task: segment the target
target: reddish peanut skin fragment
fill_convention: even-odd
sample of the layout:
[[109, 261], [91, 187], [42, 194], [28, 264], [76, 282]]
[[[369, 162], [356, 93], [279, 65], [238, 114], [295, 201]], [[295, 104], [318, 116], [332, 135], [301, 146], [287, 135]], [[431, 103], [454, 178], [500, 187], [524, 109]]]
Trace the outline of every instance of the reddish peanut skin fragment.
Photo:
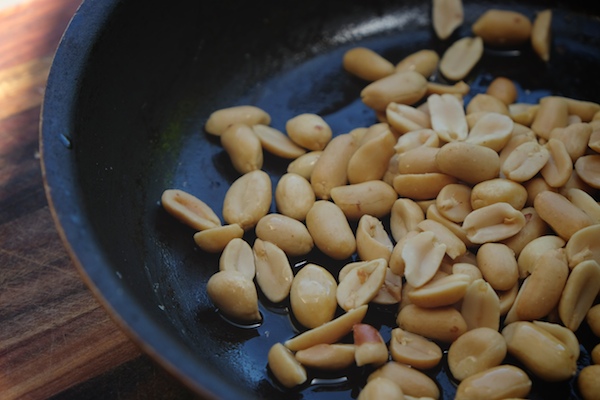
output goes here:
[[369, 324], [360, 323], [353, 326], [353, 335], [355, 347], [355, 359], [357, 367], [369, 364], [378, 365], [384, 364], [388, 359], [388, 351], [385, 343], [378, 330]]

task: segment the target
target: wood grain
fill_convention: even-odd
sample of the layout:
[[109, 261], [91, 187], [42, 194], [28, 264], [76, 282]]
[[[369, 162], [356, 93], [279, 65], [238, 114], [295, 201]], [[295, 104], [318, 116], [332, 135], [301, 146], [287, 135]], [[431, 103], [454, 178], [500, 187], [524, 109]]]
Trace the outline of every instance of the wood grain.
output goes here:
[[81, 0], [28, 0], [0, 10], [0, 398], [4, 400], [16, 399], [147, 398], [175, 399], [194, 398], [193, 394], [142, 353], [139, 349], [112, 320], [84, 284], [78, 272], [72, 264], [55, 228], [44, 194], [38, 152], [39, 115], [49, 69], [60, 38]]

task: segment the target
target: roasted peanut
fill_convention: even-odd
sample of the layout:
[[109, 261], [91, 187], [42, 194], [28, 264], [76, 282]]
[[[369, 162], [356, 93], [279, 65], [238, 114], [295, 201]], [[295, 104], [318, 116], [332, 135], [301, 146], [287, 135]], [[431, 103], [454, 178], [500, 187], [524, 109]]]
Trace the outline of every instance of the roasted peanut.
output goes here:
[[551, 187], [561, 187], [565, 185], [570, 178], [573, 168], [573, 163], [565, 145], [561, 140], [550, 138], [545, 145], [549, 153], [549, 159], [540, 171], [542, 176]]
[[229, 242], [234, 239], [243, 237], [244, 231], [239, 224], [234, 223], [229, 225], [220, 226], [200, 231], [194, 234], [193, 237], [194, 242], [203, 250], [212, 253], [222, 252]]
[[355, 362], [357, 366], [369, 365], [367, 364], [378, 366], [383, 364], [388, 361], [388, 352], [387, 347], [381, 335], [377, 329], [370, 325], [362, 323], [354, 325], [352, 329], [355, 348]]
[[472, 98], [467, 105], [465, 110], [468, 116], [475, 114], [485, 115], [485, 113], [491, 113], [509, 116], [510, 114], [508, 107], [499, 99], [494, 96], [487, 94], [483, 93], [479, 93]]
[[448, 38], [463, 22], [464, 16], [462, 1], [458, 0], [434, 0], [432, 7], [432, 24], [437, 37], [443, 40]]
[[354, 325], [361, 322], [366, 314], [368, 306], [364, 305], [355, 309], [353, 309], [326, 323], [317, 327], [304, 332], [286, 341], [284, 345], [292, 351], [296, 351], [303, 350], [318, 344], [333, 344], [349, 333]]
[[307, 264], [299, 270], [293, 279], [290, 291], [290, 304], [294, 317], [304, 326], [308, 328], [314, 328], [332, 320], [335, 314], [337, 303], [335, 294], [337, 289], [337, 283], [331, 273], [324, 268], [315, 264]]
[[[540, 319], [546, 316], [558, 305], [561, 295], [566, 283], [569, 272], [565, 254], [562, 249], [548, 251], [537, 258], [531, 273], [523, 283], [513, 306], [515, 310], [515, 316], [517, 320], [531, 320]], [[508, 322], [512, 321], [512, 318], [507, 317]]]
[[526, 373], [521, 369], [512, 365], [500, 365], [495, 367], [482, 371], [467, 378], [458, 385], [455, 400], [475, 400], [482, 399], [497, 400], [513, 398], [526, 398], [531, 390], [532, 382]]
[[566, 327], [558, 323], [547, 322], [547, 321], [536, 320], [532, 323], [537, 327], [541, 328], [551, 334], [564, 344], [571, 352], [574, 358], [578, 360], [580, 353], [580, 344], [578, 339], [574, 332]]
[[581, 262], [574, 267], [569, 275], [560, 299], [558, 306], [558, 311], [560, 318], [564, 325], [572, 331], [576, 331], [579, 327], [600, 291], [600, 264], [593, 260], [587, 260]]
[[464, 79], [471, 71], [479, 61], [483, 54], [483, 40], [478, 36], [474, 37], [465, 37], [457, 40], [445, 51], [441, 58], [439, 65], [439, 69], [443, 76], [450, 80], [457, 81]]
[[389, 262], [389, 267], [392, 273], [397, 275], [404, 276], [405, 266], [405, 262], [402, 256], [402, 252], [404, 247], [407, 240], [417, 235], [418, 231], [414, 230], [408, 232], [400, 238], [394, 246]]
[[307, 380], [307, 376], [306, 371], [294, 356], [292, 352], [280, 343], [275, 343], [270, 349], [268, 353], [268, 364], [270, 369], [273, 374], [282, 385], [288, 388], [292, 388], [302, 384]]
[[304, 148], [314, 151], [323, 150], [332, 138], [332, 130], [328, 123], [319, 115], [310, 113], [305, 113], [296, 116], [288, 120], [285, 125], [287, 134], [292, 141]]
[[474, 281], [478, 279], [482, 279], [482, 275], [481, 272], [477, 266], [471, 263], [462, 261], [458, 262], [455, 261], [452, 265], [451, 274], [463, 274], [468, 276], [470, 284], [474, 282]]
[[419, 223], [425, 219], [424, 213], [415, 201], [408, 198], [398, 198], [393, 204], [390, 213], [390, 228], [392, 236], [395, 240], [397, 242], [409, 232], [416, 230]]
[[552, 15], [550, 8], [542, 11], [538, 12], [533, 22], [531, 36], [531, 45], [536, 54], [544, 61], [548, 62], [550, 58], [551, 27]]
[[595, 154], [593, 155], [588, 155], [580, 157], [575, 163], [575, 168], [579, 177], [586, 183], [590, 186], [595, 189], [600, 189], [600, 155]]
[[483, 244], [483, 243], [503, 240], [516, 234], [525, 226], [526, 220], [524, 215], [509, 204], [503, 202], [499, 202], [475, 210], [468, 214], [464, 221], [462, 226], [466, 231], [467, 238], [473, 243]]
[[507, 10], [494, 9], [490, 9], [480, 16], [472, 26], [472, 30], [474, 34], [481, 37], [485, 43], [494, 46], [511, 46], [521, 44], [529, 40], [532, 32], [532, 24], [528, 17], [519, 12]]
[[293, 273], [286, 254], [278, 247], [274, 244], [257, 238], [254, 243], [253, 249], [256, 271], [256, 281], [261, 290], [271, 302], [276, 303], [283, 301], [289, 294], [293, 278]]
[[316, 200], [314, 192], [310, 183], [306, 178], [298, 174], [288, 172], [281, 176], [275, 188], [275, 202], [277, 210], [282, 214], [288, 217], [301, 221], [305, 219], [308, 212]]
[[598, 337], [600, 337], [600, 304], [592, 306], [586, 315], [586, 321], [590, 327], [593, 333]]
[[577, 379], [577, 386], [584, 400], [594, 400], [598, 398], [598, 393], [600, 393], [600, 365], [590, 365], [585, 367], [581, 370]]
[[252, 280], [247, 278], [242, 272], [230, 270], [217, 272], [209, 278], [206, 288], [209, 297], [217, 309], [225, 315], [242, 322], [249, 323], [260, 321], [262, 318], [258, 306], [258, 296], [256, 288]]
[[373, 82], [365, 87], [361, 92], [360, 96], [364, 104], [377, 111], [384, 111], [390, 102], [412, 105], [422, 99], [426, 92], [427, 88], [427, 81], [424, 76], [417, 72], [413, 71], [401, 71], [390, 75]]
[[478, 120], [470, 131], [466, 140], [468, 142], [491, 148], [497, 152], [499, 152], [506, 144], [510, 138], [512, 133], [514, 124], [511, 118], [505, 115], [494, 112], [488, 112], [479, 119]]
[[384, 282], [386, 273], [387, 263], [384, 259], [375, 259], [350, 270], [344, 278], [339, 282], [336, 293], [336, 299], [341, 308], [347, 311], [367, 304], [374, 299]]
[[431, 219], [426, 219], [418, 224], [418, 228], [423, 231], [430, 231], [434, 233], [437, 241], [446, 245], [446, 254], [453, 260], [465, 254], [467, 250], [464, 242], [452, 231], [441, 223]]
[[409, 132], [402, 135], [397, 139], [397, 143], [395, 144], [394, 149], [396, 153], [401, 154], [409, 150], [422, 146], [435, 147], [439, 147], [439, 137], [437, 133], [431, 129], [421, 129]]
[[398, 196], [393, 187], [380, 180], [371, 180], [363, 182], [336, 187], [331, 189], [330, 194], [332, 200], [342, 211], [349, 220], [357, 220], [366, 215], [370, 215], [379, 218], [389, 214]]
[[547, 139], [556, 139], [562, 142], [567, 152], [570, 156], [572, 161], [574, 162], [579, 158], [584, 155], [587, 149], [590, 138], [591, 137], [592, 129], [591, 125], [587, 123], [576, 123], [563, 127], [558, 127], [551, 130]]
[[169, 214], [190, 227], [200, 231], [203, 230], [220, 226], [221, 222], [219, 218], [211, 208], [205, 203], [193, 195], [182, 190], [176, 189], [166, 189], [161, 196], [161, 205]]
[[549, 251], [558, 249], [564, 247], [565, 243], [565, 240], [555, 235], [548, 234], [539, 237], [532, 240], [524, 246], [518, 257], [517, 261], [519, 272], [519, 277], [523, 279], [530, 275], [539, 257]]
[[435, 173], [440, 172], [435, 161], [435, 157], [440, 148], [424, 146], [420, 146], [397, 155], [397, 168], [399, 174], [412, 174]]
[[220, 141], [223, 148], [229, 156], [233, 166], [239, 173], [243, 174], [255, 170], [261, 169], [263, 164], [263, 151], [261, 142], [250, 126], [243, 124], [237, 123], [228, 127], [220, 136]]
[[436, 157], [436, 162], [440, 170], [444, 173], [471, 184], [476, 184], [486, 180], [498, 178], [500, 170], [500, 161], [498, 153], [489, 148], [475, 144], [464, 142], [451, 142], [442, 146]]
[[437, 68], [439, 61], [439, 55], [434, 50], [424, 49], [411, 54], [410, 54], [397, 63], [395, 67], [396, 72], [406, 71], [408, 70], [415, 71], [428, 78], [434, 73]]
[[283, 158], [290, 159], [295, 159], [306, 153], [306, 150], [296, 144], [285, 134], [276, 128], [262, 124], [256, 124], [252, 126], [253, 132], [259, 139], [264, 150], [268, 151], [270, 153]]
[[470, 91], [470, 86], [462, 80], [451, 85], [447, 84], [432, 82], [428, 82], [427, 87], [427, 95], [436, 94], [440, 95], [445, 94], [449, 94], [462, 96], [467, 95]]
[[547, 224], [541, 219], [533, 207], [526, 207], [521, 210], [521, 212], [525, 218], [526, 224], [518, 233], [508, 238], [501, 241], [504, 244], [511, 248], [514, 252], [516, 257], [519, 256], [524, 246], [536, 238], [548, 233], [549, 229]]
[[550, 154], [547, 148], [535, 142], [527, 141], [514, 149], [503, 162], [502, 167], [502, 173], [508, 178], [517, 182], [523, 182], [532, 178], [547, 164]]
[[413, 131], [429, 128], [431, 127], [429, 115], [422, 111], [414, 107], [407, 105], [393, 102], [388, 104], [385, 111], [388, 124], [399, 134], [402, 134]]
[[394, 73], [395, 69], [394, 65], [376, 52], [370, 49], [363, 47], [355, 47], [345, 52], [342, 62], [343, 68], [350, 73], [362, 79], [369, 81], [375, 81], [385, 77]]
[[600, 204], [588, 193], [580, 189], [576, 188], [571, 188], [566, 191], [565, 195], [569, 200], [569, 201], [582, 210], [593, 220], [595, 224], [600, 223]]
[[282, 214], [274, 213], [269, 213], [260, 219], [255, 228], [255, 232], [258, 238], [273, 243], [282, 250], [290, 257], [304, 255], [311, 251], [314, 245], [313, 240], [305, 225], [301, 222], [295, 219]]
[[473, 243], [467, 238], [466, 232], [461, 225], [461, 224], [453, 222], [441, 215], [437, 208], [436, 204], [432, 204], [427, 207], [426, 218], [438, 222], [443, 225], [452, 232], [459, 238], [463, 241], [467, 247], [472, 247]]
[[536, 196], [534, 200], [534, 208], [542, 219], [563, 239], [568, 240], [573, 234], [581, 229], [594, 224], [590, 217], [574, 205], [563, 195], [550, 191], [543, 191]]
[[256, 271], [254, 261], [252, 249], [249, 243], [241, 238], [234, 238], [224, 248], [219, 259], [219, 270], [234, 270], [242, 273], [247, 279], [252, 280], [254, 279]]
[[576, 358], [569, 348], [561, 341], [546, 330], [530, 322], [522, 321], [510, 323], [501, 331], [506, 340], [508, 352], [522, 363], [535, 375], [541, 379], [552, 382], [565, 380], [570, 378], [576, 373], [577, 367]]
[[499, 76], [494, 79], [489, 85], [486, 90], [486, 93], [495, 97], [499, 99], [508, 106], [512, 104], [517, 100], [518, 96], [518, 92], [515, 84], [512, 80], [505, 77]]
[[330, 192], [333, 187], [345, 185], [348, 181], [347, 174], [348, 163], [351, 157], [358, 147], [358, 140], [349, 134], [342, 134], [333, 138], [325, 148], [313, 168], [310, 181], [317, 198], [326, 200], [330, 198]]
[[408, 297], [411, 303], [423, 308], [433, 308], [451, 305], [456, 303], [464, 297], [470, 282], [470, 276], [461, 274], [452, 274], [441, 278], [433, 280], [417, 288], [415, 288], [408, 293]]
[[477, 264], [485, 280], [496, 290], [507, 290], [513, 287], [518, 282], [519, 276], [519, 271], [517, 261], [513, 250], [506, 245], [501, 243], [483, 243], [477, 253]]
[[368, 376], [368, 381], [374, 380], [380, 377], [388, 378], [397, 384], [401, 388], [405, 395], [420, 398], [427, 398], [440, 399], [440, 393], [437, 384], [426, 374], [414, 368], [394, 361], [390, 361], [377, 369]]
[[356, 251], [356, 242], [354, 234], [343, 211], [338, 206], [331, 202], [326, 200], [318, 200], [311, 208], [307, 214], [306, 219], [306, 226], [313, 239], [315, 246], [327, 255], [335, 259], [344, 259], [349, 257]]
[[247, 105], [241, 105], [222, 109], [212, 112], [206, 122], [205, 127], [206, 132], [219, 137], [230, 125], [237, 123], [243, 123], [250, 126], [257, 124], [263, 124], [267, 125], [271, 123], [271, 118], [269, 114], [263, 110], [255, 106]]
[[472, 190], [469, 186], [462, 184], [449, 184], [442, 189], [436, 198], [436, 205], [437, 209], [441, 215], [453, 222], [462, 223], [464, 219], [472, 210], [471, 202]]
[[447, 343], [451, 343], [467, 331], [466, 323], [460, 312], [453, 307], [449, 306], [434, 308], [424, 308], [411, 304], [402, 307], [397, 317], [397, 323], [400, 328], [413, 333], [436, 340]]
[[414, 287], [421, 287], [430, 280], [438, 270], [446, 250], [446, 245], [437, 241], [433, 232], [421, 232], [407, 239], [402, 249], [402, 259], [404, 260], [405, 268], [404, 275], [408, 283]]
[[360, 259], [367, 261], [382, 258], [388, 261], [391, 255], [394, 246], [381, 221], [376, 217], [366, 214], [360, 218], [356, 232], [356, 241], [357, 253]]
[[504, 202], [508, 203], [517, 210], [521, 210], [526, 203], [528, 195], [527, 191], [523, 185], [508, 179], [500, 178], [495, 178], [476, 184], [472, 189], [470, 199], [470, 204], [473, 209], [476, 209], [496, 203], [500, 202]]
[[392, 183], [395, 190], [400, 196], [418, 200], [427, 200], [434, 199], [445, 186], [457, 182], [456, 178], [448, 174], [433, 172], [432, 173], [400, 174], [394, 177]]
[[600, 245], [598, 242], [598, 238], [600, 234], [600, 224], [594, 224], [579, 230], [573, 234], [566, 244], [565, 249], [570, 268], [573, 268], [581, 262], [588, 260], [593, 260], [600, 263]]
[[406, 364], [419, 369], [429, 369], [438, 365], [442, 357], [442, 351], [439, 345], [432, 341], [420, 335], [405, 331], [400, 328], [394, 328], [391, 333], [391, 337], [389, 345], [389, 349], [393, 360], [400, 363]]
[[499, 328], [501, 312], [499, 297], [488, 282], [481, 278], [471, 282], [467, 288], [461, 303], [461, 313], [466, 323], [468, 331], [470, 330], [484, 327], [497, 330]]
[[335, 344], [318, 344], [313, 346], [296, 352], [295, 355], [296, 359], [304, 366], [324, 370], [339, 370], [350, 366], [354, 364], [354, 360], [355, 346], [351, 344], [345, 344], [337, 343]]
[[379, 377], [368, 381], [357, 397], [357, 400], [403, 400], [406, 398], [403, 393], [402, 389], [392, 380], [383, 377]]
[[311, 151], [300, 156], [294, 160], [289, 163], [287, 170], [288, 173], [295, 173], [301, 176], [310, 181], [312, 173], [314, 166], [322, 153], [322, 151]]
[[431, 117], [431, 124], [432, 128], [439, 136], [443, 140], [447, 142], [466, 139], [468, 134], [468, 127], [462, 102], [454, 96], [449, 94], [436, 95], [438, 94], [432, 94], [427, 99], [427, 103]]
[[[360, 146], [349, 159], [347, 168], [347, 175], [348, 181], [352, 184], [381, 179], [384, 175], [388, 167], [390, 158], [395, 153], [393, 147], [396, 143], [396, 139], [390, 130], [386, 129]], [[364, 168], [367, 164], [370, 168]]]
[[486, 370], [500, 365], [506, 356], [507, 352], [507, 346], [504, 337], [495, 329], [484, 327], [480, 327], [468, 331], [451, 344], [448, 350], [448, 366], [454, 378], [461, 381], [471, 376]]
[[541, 138], [548, 139], [551, 131], [555, 128], [567, 126], [568, 120], [568, 104], [563, 98], [557, 97], [547, 97], [540, 100], [540, 106], [536, 113], [531, 125], [531, 129]]
[[268, 174], [261, 170], [256, 170], [247, 173], [236, 179], [230, 186], [225, 195], [222, 212], [224, 220], [230, 224], [238, 224], [245, 230], [253, 228], [260, 219], [268, 213], [272, 199], [272, 189], [271, 180]]

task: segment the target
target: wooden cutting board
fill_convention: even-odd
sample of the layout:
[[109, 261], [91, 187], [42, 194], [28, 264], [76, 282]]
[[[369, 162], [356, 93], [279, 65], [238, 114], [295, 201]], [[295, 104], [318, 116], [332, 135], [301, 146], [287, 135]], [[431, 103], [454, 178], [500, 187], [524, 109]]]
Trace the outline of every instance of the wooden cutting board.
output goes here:
[[55, 228], [43, 189], [38, 150], [39, 115], [46, 81], [54, 52], [68, 23], [82, 0], [24, 0], [0, 9], [0, 398], [4, 400], [17, 399], [83, 399], [196, 398], [192, 393], [141, 352], [137, 346], [117, 326], [88, 290], [71, 262]]

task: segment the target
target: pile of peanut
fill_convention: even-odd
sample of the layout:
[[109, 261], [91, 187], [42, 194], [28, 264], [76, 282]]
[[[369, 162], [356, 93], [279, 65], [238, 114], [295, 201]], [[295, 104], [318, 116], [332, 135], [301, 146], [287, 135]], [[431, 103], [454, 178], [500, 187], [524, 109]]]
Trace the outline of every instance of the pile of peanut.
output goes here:
[[[423, 372], [439, 364], [444, 354], [439, 343], [448, 345], [447, 360], [450, 372], [458, 383], [456, 399], [491, 399], [527, 397], [532, 387], [531, 375], [548, 382], [566, 381], [576, 375], [580, 344], [575, 332], [586, 319], [594, 334], [600, 337], [600, 205], [596, 199], [600, 184], [600, 104], [558, 96], [543, 97], [538, 104], [517, 103], [517, 89], [513, 81], [497, 76], [486, 91], [463, 104], [470, 87], [464, 80], [482, 56], [485, 45], [510, 46], [528, 41], [543, 60], [549, 61], [551, 10], [541, 11], [532, 24], [526, 16], [512, 11], [489, 10], [472, 25], [474, 36], [457, 40], [441, 57], [432, 50], [421, 50], [394, 64], [367, 48], [351, 48], [341, 61], [346, 72], [368, 81], [360, 97], [373, 110], [379, 122], [335, 135], [321, 115], [305, 113], [288, 120], [284, 132], [271, 126], [268, 112], [250, 105], [221, 109], [211, 114], [204, 129], [218, 138], [240, 176], [227, 190], [221, 211], [225, 224], [205, 202], [176, 188], [164, 191], [161, 204], [170, 214], [197, 230], [194, 243], [207, 252], [220, 253], [219, 271], [208, 280], [207, 291], [216, 308], [230, 319], [244, 323], [260, 322], [258, 290], [273, 304], [289, 300], [294, 317], [307, 330], [271, 348], [267, 357], [270, 370], [282, 386], [292, 388], [307, 382], [307, 369], [332, 370], [368, 365], [374, 368], [358, 399], [440, 398], [439, 386]], [[433, 25], [438, 38], [445, 39], [463, 22], [460, 0], [433, 0]], [[362, 321], [372, 303], [399, 306], [389, 343], [385, 343], [378, 330]], [[577, 378], [578, 390], [585, 400], [600, 394], [600, 344], [592, 350], [592, 365], [584, 367]], [[337, 276], [309, 260], [295, 274], [289, 258], [307, 255], [315, 248], [333, 260], [350, 260]], [[271, 178], [263, 169], [263, 150], [291, 161], [273, 191]], [[456, 84], [448, 85], [429, 81], [435, 70]], [[524, 368], [506, 363], [507, 355], [516, 358]], [[253, 244], [244, 239], [248, 231], [256, 233]], [[341, 340], [352, 334], [353, 344]], [[269, 212], [274, 198], [277, 212]], [[382, 221], [389, 217], [389, 233]]]

